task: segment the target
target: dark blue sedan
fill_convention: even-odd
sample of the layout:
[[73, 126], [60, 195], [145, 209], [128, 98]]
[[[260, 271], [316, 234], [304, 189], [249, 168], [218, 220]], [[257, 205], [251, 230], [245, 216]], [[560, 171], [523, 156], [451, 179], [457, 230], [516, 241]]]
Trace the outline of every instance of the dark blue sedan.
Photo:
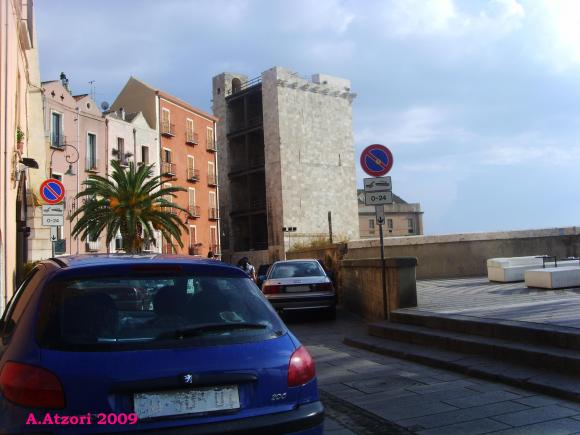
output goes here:
[[0, 433], [27, 433], [68, 434], [129, 432], [152, 434], [245, 433], [286, 433], [321, 434], [323, 429], [323, 407], [318, 396], [314, 362], [306, 349], [286, 327], [259, 290], [243, 271], [220, 262], [173, 256], [128, 256], [88, 255], [47, 260], [36, 266], [12, 299], [0, 322]]

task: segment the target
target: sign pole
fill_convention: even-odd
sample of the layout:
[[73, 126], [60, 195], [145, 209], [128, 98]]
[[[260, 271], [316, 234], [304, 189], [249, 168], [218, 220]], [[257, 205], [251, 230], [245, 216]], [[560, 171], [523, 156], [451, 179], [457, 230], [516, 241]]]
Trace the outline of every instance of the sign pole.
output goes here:
[[386, 319], [390, 321], [389, 303], [388, 300], [387, 288], [385, 263], [384, 248], [383, 223], [379, 223], [380, 239], [381, 263], [382, 279], [383, 301], [383, 306]]

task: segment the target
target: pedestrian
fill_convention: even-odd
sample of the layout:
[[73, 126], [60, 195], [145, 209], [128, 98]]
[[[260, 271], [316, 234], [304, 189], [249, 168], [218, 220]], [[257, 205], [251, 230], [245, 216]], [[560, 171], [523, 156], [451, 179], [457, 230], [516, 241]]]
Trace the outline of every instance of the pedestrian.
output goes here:
[[209, 250], [207, 257], [209, 259], [214, 259], [215, 257], [215, 255], [213, 251], [211, 250]]
[[256, 280], [256, 274], [254, 266], [251, 264], [248, 257], [242, 257], [244, 258], [240, 259], [237, 265], [239, 267], [255, 282]]

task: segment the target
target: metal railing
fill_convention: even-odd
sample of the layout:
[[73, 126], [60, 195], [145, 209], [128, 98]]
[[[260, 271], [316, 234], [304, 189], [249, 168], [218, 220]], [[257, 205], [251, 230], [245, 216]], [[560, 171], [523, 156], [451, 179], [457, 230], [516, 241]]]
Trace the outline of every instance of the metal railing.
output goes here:
[[199, 143], [198, 133], [193, 132], [191, 131], [187, 131], [186, 134], [186, 143], [188, 144], [195, 145]]
[[213, 136], [207, 138], [207, 145], [206, 149], [209, 151], [217, 151], [217, 148], [214, 137]]
[[220, 254], [220, 245], [216, 244], [210, 244], [209, 246], [209, 250], [213, 252], [215, 256]]
[[198, 181], [200, 177], [200, 173], [199, 169], [192, 168], [188, 168], [187, 171], [187, 180], [193, 182]]
[[167, 136], [174, 136], [175, 134], [175, 125], [171, 123], [167, 122], [162, 122], [161, 125], [161, 134]]
[[54, 134], [54, 133], [50, 136], [48, 136], [50, 147], [56, 149], [60, 149], [64, 150], [65, 147], [67, 143], [66, 136], [62, 134]]
[[209, 208], [209, 219], [212, 220], [218, 220], [219, 218], [219, 213], [217, 208]]
[[191, 217], [195, 218], [199, 218], [200, 216], [200, 207], [195, 205], [189, 205], [188, 207], [188, 211]]
[[174, 176], [176, 172], [176, 167], [175, 163], [169, 162], [161, 162], [161, 171], [162, 175], [169, 176]]
[[217, 183], [217, 178], [216, 174], [208, 173], [207, 178], [207, 182], [209, 186], [217, 186], [218, 182]]
[[199, 246], [194, 245], [190, 245], [188, 249], [189, 255], [201, 255], [201, 247]]
[[261, 83], [261, 76], [258, 76], [243, 83], [238, 87], [233, 87], [229, 90], [227, 91], [226, 96], [230, 96], [243, 91], [253, 86], [257, 85]]
[[100, 245], [99, 240], [95, 240], [97, 241], [87, 241], [86, 244], [86, 251], [89, 252], [98, 252], [100, 248]]

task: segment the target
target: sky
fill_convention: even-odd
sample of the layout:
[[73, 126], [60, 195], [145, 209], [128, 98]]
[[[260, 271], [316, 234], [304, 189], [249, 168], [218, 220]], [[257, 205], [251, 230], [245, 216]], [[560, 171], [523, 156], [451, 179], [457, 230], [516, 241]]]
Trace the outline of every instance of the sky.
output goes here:
[[[228, 0], [44, 0], [35, 2], [42, 80], [58, 79], [61, 70], [67, 74], [73, 93], [89, 93], [89, 81], [95, 80], [96, 101], [112, 102], [131, 74], [206, 111], [211, 111], [211, 78], [225, 70], [254, 77], [273, 66], [283, 66], [304, 75], [322, 73], [348, 78], [357, 96], [353, 103], [353, 120], [355, 156], [367, 145], [378, 143], [388, 146], [395, 157], [391, 173], [394, 192], [410, 203], [419, 202], [424, 213], [424, 234], [440, 234], [574, 226], [580, 224], [580, 0]], [[361, 185], [363, 174], [357, 163], [357, 181]]]

